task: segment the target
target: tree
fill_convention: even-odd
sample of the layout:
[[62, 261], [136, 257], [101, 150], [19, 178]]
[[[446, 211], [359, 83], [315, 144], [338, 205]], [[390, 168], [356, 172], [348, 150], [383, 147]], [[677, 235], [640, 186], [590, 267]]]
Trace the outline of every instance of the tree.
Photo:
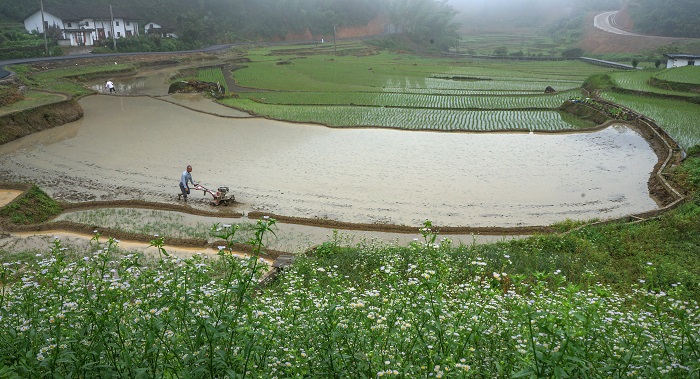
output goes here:
[[655, 67], [658, 69], [659, 68], [661, 64], [661, 60], [659, 59], [658, 58], [655, 62]]
[[581, 57], [583, 55], [583, 51], [581, 48], [577, 48], [573, 47], [575, 48], [568, 48], [564, 50], [561, 54], [562, 57], [566, 59], [573, 59]]
[[637, 67], [639, 63], [638, 59], [637, 58], [633, 58], [632, 61], [632, 66], [636, 68], [637, 68]]
[[501, 46], [494, 49], [494, 55], [499, 56], [506, 56], [508, 53], [508, 51], [506, 47]]
[[437, 1], [433, 0], [392, 0], [389, 12], [391, 20], [397, 28], [398, 32], [402, 33], [415, 42], [422, 43], [431, 43], [436, 44], [441, 48], [447, 48], [454, 40], [458, 33], [458, 25], [452, 21], [457, 12], [446, 0]]

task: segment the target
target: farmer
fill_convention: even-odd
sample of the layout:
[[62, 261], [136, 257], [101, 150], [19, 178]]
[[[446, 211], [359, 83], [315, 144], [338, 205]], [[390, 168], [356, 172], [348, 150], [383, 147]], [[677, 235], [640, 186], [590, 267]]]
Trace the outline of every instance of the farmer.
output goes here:
[[190, 189], [188, 185], [188, 182], [195, 186], [191, 175], [192, 169], [192, 165], [187, 165], [186, 170], [182, 172], [181, 178], [179, 184], [181, 190], [181, 194], [177, 198], [184, 197], [185, 203], [187, 200], [187, 196], [190, 192]]
[[112, 81], [111, 80], [107, 80], [105, 84], [105, 86], [109, 91], [110, 93], [115, 92], [116, 94], [116, 88], [115, 90], [114, 85]]

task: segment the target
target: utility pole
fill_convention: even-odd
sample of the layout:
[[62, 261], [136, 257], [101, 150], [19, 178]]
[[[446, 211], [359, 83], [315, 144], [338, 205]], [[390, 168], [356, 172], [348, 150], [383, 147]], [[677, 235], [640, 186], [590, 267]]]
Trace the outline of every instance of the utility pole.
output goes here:
[[42, 27], [44, 33], [44, 40], [45, 54], [48, 58], [49, 52], [48, 52], [47, 31], [47, 27], [45, 19], [44, 14], [43, 0], [40, 0], [41, 13]]
[[110, 10], [111, 24], [110, 22], [112, 36], [113, 42], [113, 50], [116, 51], [116, 37], [114, 29], [114, 18], [113, 13], [112, 6], [110, 3]]
[[334, 31], [333, 37], [334, 45], [334, 55], [337, 55], [336, 37], [336, 30], [337, 24], [335, 24], [333, 25]]

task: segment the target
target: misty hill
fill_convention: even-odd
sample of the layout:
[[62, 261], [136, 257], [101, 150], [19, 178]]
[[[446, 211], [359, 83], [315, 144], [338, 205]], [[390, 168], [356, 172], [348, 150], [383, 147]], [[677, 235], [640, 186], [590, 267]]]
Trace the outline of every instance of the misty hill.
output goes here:
[[622, 0], [589, 0], [585, 1], [573, 0], [449, 0], [449, 4], [453, 6], [459, 13], [456, 17], [456, 21], [460, 23], [463, 31], [492, 32], [505, 32], [523, 29], [549, 29], [553, 24], [560, 23], [565, 19], [578, 18], [589, 12], [595, 11], [618, 10], [622, 7]]
[[631, 0], [621, 13], [620, 18], [624, 21], [627, 28], [643, 34], [673, 37], [679, 37], [700, 38], [700, 1], [696, 0]]

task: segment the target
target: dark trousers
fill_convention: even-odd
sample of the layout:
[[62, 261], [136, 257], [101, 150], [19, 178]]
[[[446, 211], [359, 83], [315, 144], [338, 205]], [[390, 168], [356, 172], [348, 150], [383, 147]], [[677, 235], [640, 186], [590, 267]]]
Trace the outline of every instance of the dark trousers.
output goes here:
[[182, 195], [184, 198], [184, 200], [187, 200], [187, 196], [190, 192], [189, 188], [187, 188], [181, 183], [179, 184], [182, 194]]

